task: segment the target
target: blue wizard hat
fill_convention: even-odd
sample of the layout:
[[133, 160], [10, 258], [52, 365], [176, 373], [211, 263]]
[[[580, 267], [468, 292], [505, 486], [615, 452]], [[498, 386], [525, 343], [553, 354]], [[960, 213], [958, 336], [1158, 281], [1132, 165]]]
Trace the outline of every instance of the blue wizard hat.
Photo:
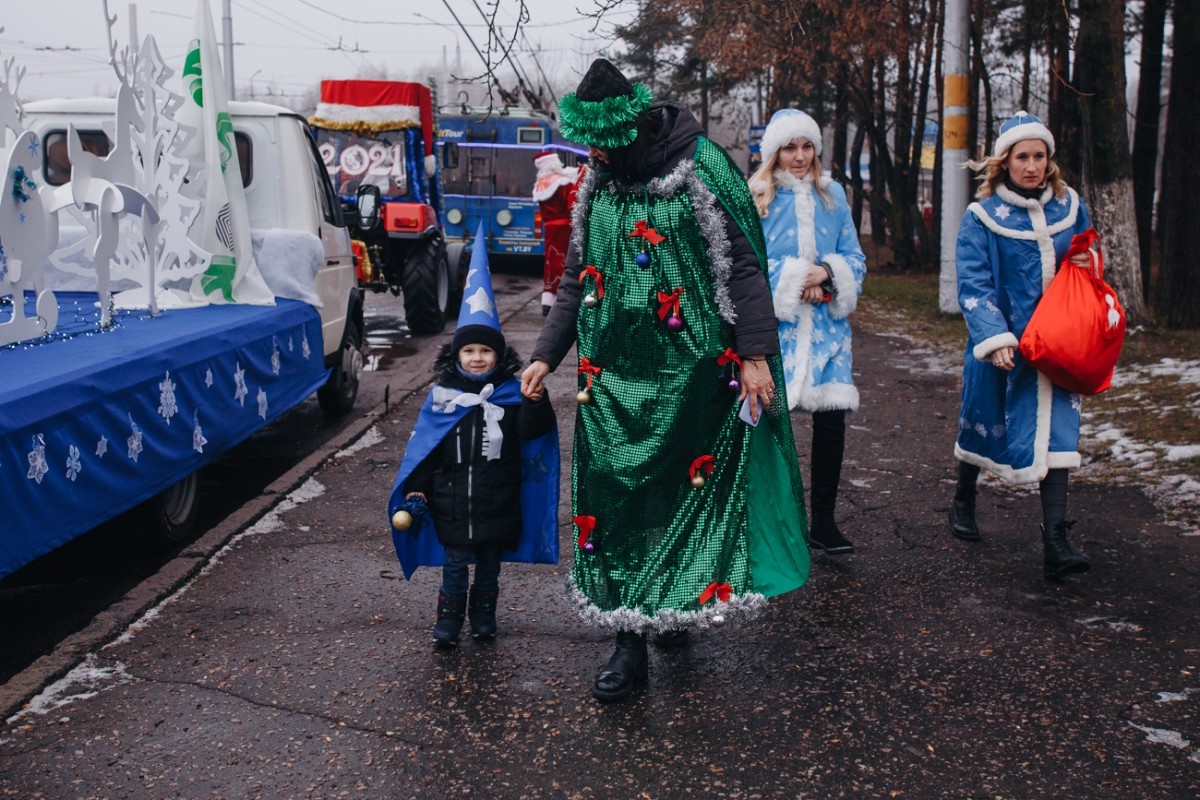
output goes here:
[[1046, 143], [1049, 155], [1053, 157], [1055, 150], [1055, 143], [1053, 135], [1038, 117], [1023, 110], [1017, 112], [1014, 117], [1002, 124], [999, 130], [999, 135], [994, 145], [993, 154], [997, 158], [1004, 154], [1020, 141], [1035, 139], [1040, 140]]
[[495, 350], [498, 358], [502, 359], [506, 350], [506, 343], [500, 328], [498, 313], [491, 281], [483, 225], [481, 221], [474, 243], [456, 330], [451, 344], [455, 353], [468, 344], [483, 344]]

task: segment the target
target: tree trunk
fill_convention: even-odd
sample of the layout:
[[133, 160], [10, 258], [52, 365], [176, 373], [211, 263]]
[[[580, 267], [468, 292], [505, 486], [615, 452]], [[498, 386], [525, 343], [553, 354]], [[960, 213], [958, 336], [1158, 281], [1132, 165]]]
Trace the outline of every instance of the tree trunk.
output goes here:
[[1131, 321], [1142, 321], [1145, 317], [1138, 258], [1131, 169], [1127, 129], [1127, 111], [1124, 95], [1125, 84], [1123, 16], [1124, 9], [1121, 0], [1080, 0], [1079, 9], [1080, 20], [1076, 60], [1084, 148], [1082, 152], [1092, 223], [1103, 237], [1107, 280], [1117, 292]]
[[1200, 17], [1192, 4], [1176, 2], [1173, 15], [1174, 41], [1169, 94], [1176, 101], [1169, 104], [1163, 159], [1170, 169], [1164, 169], [1160, 202], [1160, 224], [1163, 230], [1163, 243], [1157, 288], [1157, 308], [1160, 321], [1170, 328], [1200, 328], [1200, 272], [1196, 266], [1196, 242], [1200, 240], [1200, 204], [1197, 189], [1200, 184], [1200, 164], [1195, 139], [1200, 121], [1200, 103], [1194, 102], [1196, 76], [1200, 74]]
[[1143, 299], [1149, 303], [1152, 260], [1154, 196], [1157, 179], [1157, 160], [1160, 129], [1162, 73], [1164, 34], [1167, 0], [1146, 0], [1143, 11], [1142, 45], [1132, 163]]

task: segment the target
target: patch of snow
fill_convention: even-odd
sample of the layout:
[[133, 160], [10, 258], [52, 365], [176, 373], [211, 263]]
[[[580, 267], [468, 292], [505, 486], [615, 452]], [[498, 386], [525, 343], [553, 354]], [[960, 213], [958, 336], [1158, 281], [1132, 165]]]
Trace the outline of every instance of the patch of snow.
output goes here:
[[11, 724], [30, 714], [45, 715], [52, 711], [80, 700], [88, 699], [113, 686], [131, 682], [134, 678], [126, 671], [123, 663], [118, 662], [112, 667], [98, 667], [95, 654], [89, 653], [82, 662], [61, 679], [51, 684], [31, 700], [26, 708], [9, 718], [7, 722]]
[[1180, 734], [1174, 730], [1153, 728], [1139, 725], [1130, 721], [1128, 724], [1146, 734], [1147, 740], [1153, 743], [1166, 744], [1178, 748], [1185, 748], [1190, 746], [1190, 741], [1186, 739]]
[[371, 426], [361, 437], [348, 447], [335, 453], [335, 458], [344, 458], [355, 454], [363, 450], [383, 442], [385, 438], [377, 426]]
[[1187, 687], [1181, 692], [1158, 692], [1158, 698], [1155, 702], [1159, 703], [1170, 702], [1177, 702], [1186, 700], [1191, 694], [1200, 692], [1198, 688]]
[[1166, 461], [1179, 461], [1193, 458], [1200, 457], [1200, 445], [1180, 445], [1178, 446], [1166, 446], [1166, 453], [1164, 457]]

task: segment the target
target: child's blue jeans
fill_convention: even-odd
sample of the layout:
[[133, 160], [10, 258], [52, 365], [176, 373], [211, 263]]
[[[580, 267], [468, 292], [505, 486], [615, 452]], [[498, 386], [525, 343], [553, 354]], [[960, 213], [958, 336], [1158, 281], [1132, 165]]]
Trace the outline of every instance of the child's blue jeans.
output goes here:
[[443, 568], [443, 577], [442, 592], [448, 596], [463, 596], [467, 594], [469, 586], [469, 565], [472, 560], [476, 562], [474, 582], [475, 590], [481, 593], [498, 591], [498, 579], [501, 563], [501, 547], [497, 545], [483, 545], [481, 546], [450, 546], [445, 548], [446, 558]]

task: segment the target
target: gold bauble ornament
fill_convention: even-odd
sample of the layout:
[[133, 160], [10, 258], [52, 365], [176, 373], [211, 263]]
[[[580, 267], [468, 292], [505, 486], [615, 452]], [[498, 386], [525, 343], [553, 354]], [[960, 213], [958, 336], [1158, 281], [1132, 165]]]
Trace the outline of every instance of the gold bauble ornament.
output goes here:
[[409, 511], [401, 509], [396, 511], [392, 517], [392, 526], [397, 530], [403, 531], [408, 529], [412, 526], [413, 519], [412, 515]]
[[692, 477], [691, 482], [694, 487], [699, 488], [703, 487], [706, 481], [704, 476], [700, 474], [697, 474]]
[[584, 389], [579, 391], [576, 398], [578, 404], [582, 405], [590, 403], [591, 399], [591, 395], [588, 390]]

